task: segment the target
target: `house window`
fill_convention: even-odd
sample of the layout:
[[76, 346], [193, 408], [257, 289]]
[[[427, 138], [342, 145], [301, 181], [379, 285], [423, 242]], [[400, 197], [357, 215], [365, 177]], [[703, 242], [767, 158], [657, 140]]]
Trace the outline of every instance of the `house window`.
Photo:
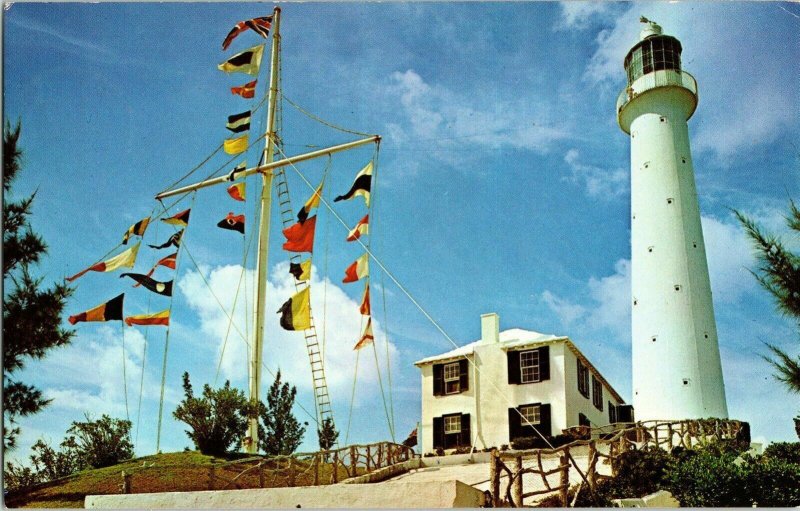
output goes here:
[[524, 419], [522, 422], [522, 425], [536, 425], [540, 424], [541, 420], [540, 405], [530, 405], [528, 406], [523, 406], [519, 408], [520, 413]]
[[585, 366], [580, 359], [577, 359], [577, 371], [578, 389], [581, 395], [582, 395], [588, 399], [589, 397], [589, 372], [588, 367]]
[[593, 375], [592, 378], [592, 397], [593, 405], [599, 410], [603, 411], [603, 392], [602, 385], [598, 378]]
[[608, 402], [609, 424], [613, 424], [618, 422], [617, 413], [617, 409], [615, 405], [610, 401]]
[[451, 416], [444, 416], [444, 434], [453, 434], [461, 432], [461, 415], [455, 415]]
[[578, 417], [578, 422], [579, 426], [582, 426], [591, 427], [591, 424], [588, 418], [585, 414], [579, 412]]
[[460, 366], [458, 362], [454, 363], [451, 363], [444, 366], [445, 393], [448, 394], [460, 393]]
[[521, 382], [524, 383], [536, 382], [540, 381], [540, 374], [539, 351], [536, 350], [521, 352], [520, 355]]

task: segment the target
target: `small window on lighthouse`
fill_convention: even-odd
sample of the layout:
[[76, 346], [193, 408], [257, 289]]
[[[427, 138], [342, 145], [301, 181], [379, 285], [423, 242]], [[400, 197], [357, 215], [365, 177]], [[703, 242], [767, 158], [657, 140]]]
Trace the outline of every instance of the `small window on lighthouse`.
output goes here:
[[654, 249], [654, 247], [653, 246], [649, 246], [647, 250], [648, 250], [649, 253], [652, 253]]
[[682, 381], [683, 383], [683, 385], [688, 386], [691, 382], [692, 381], [688, 378], [684, 378]]
[[676, 284], [674, 287], [675, 291], [679, 291], [681, 290], [681, 286]]
[[666, 122], [666, 118], [662, 116], [660, 118], [660, 122], [664, 123]]
[[695, 242], [693, 242], [693, 248], [697, 248], [697, 243]]
[[681, 159], [682, 163], [685, 163], [683, 164], [687, 163], [687, 161], [685, 157], [682, 157]]
[[709, 339], [709, 335], [706, 331], [704, 334], [705, 339]]
[[649, 168], [649, 166], [650, 162], [648, 161], [649, 162], [645, 162], [643, 166], [645, 169]]
[[657, 336], [652, 336], [651, 338], [651, 342], [656, 342], [657, 340]]
[[638, 305], [638, 301], [635, 297], [633, 300], [633, 304], [634, 306]]
[[672, 198], [667, 198], [667, 204], [673, 204], [674, 199]]

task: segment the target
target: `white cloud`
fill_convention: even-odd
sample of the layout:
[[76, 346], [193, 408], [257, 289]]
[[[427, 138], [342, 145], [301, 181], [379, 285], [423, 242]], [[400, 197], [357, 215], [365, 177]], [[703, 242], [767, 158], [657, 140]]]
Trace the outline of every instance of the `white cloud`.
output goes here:
[[578, 319], [584, 317], [586, 313], [586, 308], [580, 305], [558, 297], [548, 290], [546, 290], [540, 294], [542, 299], [545, 303], [561, 320], [565, 326], [569, 326]]
[[553, 141], [571, 137], [567, 128], [550, 122], [551, 112], [546, 102], [537, 102], [529, 98], [507, 100], [499, 97], [487, 102], [481, 95], [453, 91], [441, 86], [429, 84], [414, 70], [410, 69], [404, 72], [394, 72], [390, 78], [391, 83], [386, 92], [391, 97], [399, 97], [402, 107], [403, 123], [391, 123], [388, 128], [389, 136], [397, 147], [401, 147], [410, 140], [424, 141], [424, 145], [432, 147], [427, 153], [441, 161], [453, 164], [462, 161], [471, 154], [469, 147], [529, 149], [544, 154]]
[[571, 175], [563, 179], [583, 186], [588, 196], [610, 200], [618, 198], [626, 194], [629, 189], [629, 172], [626, 168], [607, 169], [584, 163], [580, 161], [580, 154], [578, 150], [573, 148], [566, 152], [564, 159], [571, 169]]
[[586, 283], [586, 292], [590, 300], [583, 305], [560, 297], [547, 290], [541, 294], [541, 298], [566, 326], [574, 325], [583, 332], [595, 337], [601, 329], [611, 332], [616, 340], [627, 341], [630, 337], [631, 299], [630, 282], [630, 260], [622, 259], [615, 263], [613, 274], [601, 278], [591, 277]]
[[[312, 309], [320, 344], [324, 343], [326, 377], [330, 395], [349, 396], [352, 384], [357, 353], [352, 349], [361, 334], [364, 324], [358, 309], [359, 304], [328, 279], [320, 280], [316, 268], [312, 266], [311, 297]], [[297, 387], [299, 393], [309, 393], [311, 388], [310, 366], [303, 333], [284, 331], [278, 324], [279, 316], [275, 312], [295, 291], [293, 278], [288, 272], [288, 262], [275, 265], [268, 285], [265, 324], [266, 331], [263, 352], [264, 364], [272, 371], [280, 369], [284, 377]], [[201, 334], [208, 338], [208, 344], [217, 346], [213, 367], [215, 372], [224, 341], [229, 321], [197, 271], [190, 271], [177, 283], [188, 305], [198, 315]], [[232, 328], [222, 361], [220, 379], [229, 379], [237, 384], [244, 384], [248, 346], [236, 330]], [[236, 292], [236, 285], [242, 272], [241, 265], [200, 268], [210, 287], [221, 303], [230, 309]], [[370, 347], [362, 352], [358, 373], [360, 385], [359, 398], [367, 398], [377, 393], [377, 373]], [[251, 316], [244, 311], [243, 292], [239, 297], [233, 321], [242, 333], [248, 332], [252, 338]], [[380, 354], [385, 352], [385, 336], [381, 326], [373, 317], [373, 328]], [[247, 270], [246, 275], [249, 305], [252, 306], [254, 270]], [[272, 379], [268, 370], [263, 372], [262, 381], [268, 386]], [[390, 358], [397, 360], [397, 349], [390, 343]]]
[[760, 23], [752, 23], [748, 17], [737, 11], [738, 6], [725, 5], [721, 12], [721, 4], [695, 3], [688, 10], [686, 6], [663, 3], [634, 4], [617, 18], [612, 28], [597, 33], [597, 48], [585, 72], [585, 79], [594, 84], [610, 82], [623, 84], [624, 73], [621, 63], [622, 58], [639, 39], [640, 24], [638, 19], [641, 14], [659, 22], [665, 33], [676, 36], [683, 44], [683, 68], [697, 78], [701, 100], [693, 122], [694, 146], [695, 151], [709, 150], [723, 160], [748, 151], [753, 147], [773, 141], [797, 123], [798, 113], [796, 89], [786, 77], [785, 59], [775, 58], [775, 48], [785, 48], [785, 41], [776, 39], [780, 31], [766, 30]]
[[756, 281], [749, 273], [748, 268], [753, 268], [754, 260], [750, 243], [742, 227], [737, 223], [727, 223], [712, 217], [703, 216], [701, 219], [714, 303], [735, 303], [741, 298], [742, 294], [755, 288]]
[[561, 17], [554, 28], [557, 30], [570, 29], [576, 29], [581, 30], [587, 28], [591, 19], [598, 15], [604, 14], [610, 11], [612, 6], [612, 2], [594, 1], [584, 1], [572, 0], [559, 3], [561, 10]]
[[[125, 389], [123, 374], [127, 376], [128, 407], [132, 415], [138, 399], [139, 384], [142, 373], [142, 356], [145, 339], [139, 329], [125, 328], [124, 371], [123, 366], [122, 335], [120, 329], [104, 325], [93, 331], [85, 330], [68, 346], [42, 361], [36, 369], [44, 378], [42, 386], [45, 397], [54, 399], [48, 408], [72, 410], [82, 413], [88, 412], [94, 415], [108, 414], [115, 417], [125, 417]], [[143, 399], [159, 397], [159, 385], [146, 371], [143, 389]]]

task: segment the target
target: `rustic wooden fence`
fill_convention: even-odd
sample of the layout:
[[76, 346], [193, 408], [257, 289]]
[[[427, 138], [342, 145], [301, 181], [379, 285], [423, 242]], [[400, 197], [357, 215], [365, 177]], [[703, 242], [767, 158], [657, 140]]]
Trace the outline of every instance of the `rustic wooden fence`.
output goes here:
[[[678, 447], [691, 449], [723, 440], [735, 439], [742, 430], [743, 423], [733, 420], [706, 419], [702, 420], [670, 421], [648, 421], [631, 424], [614, 424], [598, 428], [586, 428], [587, 437], [553, 449], [536, 449], [506, 453], [493, 450], [490, 459], [490, 490], [493, 507], [522, 507], [526, 498], [558, 492], [561, 507], [568, 507], [568, 496], [571, 469], [581, 473], [581, 478], [585, 478], [591, 491], [595, 489], [597, 482], [603, 478], [613, 477], [616, 464], [613, 462], [621, 455], [629, 451], [654, 447], [669, 450]], [[572, 456], [578, 448], [587, 453], [587, 465], [585, 470], [579, 470]], [[524, 474], [534, 474], [533, 490], [525, 492], [523, 486]], [[601, 473], [598, 469], [598, 462], [610, 466], [611, 475]], [[506, 479], [505, 492], [501, 488], [501, 479]]]
[[[412, 448], [389, 442], [382, 442], [374, 444], [346, 446], [338, 449], [308, 453], [298, 453], [287, 456], [258, 456], [199, 467], [191, 467], [192, 474], [183, 481], [171, 481], [172, 487], [163, 491], [189, 491], [306, 486], [334, 484], [349, 478], [373, 472], [379, 469], [409, 460], [416, 456]], [[122, 472], [122, 483], [120, 487], [122, 493], [136, 493], [137, 479], [141, 481], [157, 479], [158, 472], [166, 467], [151, 466], [142, 468], [133, 473]]]

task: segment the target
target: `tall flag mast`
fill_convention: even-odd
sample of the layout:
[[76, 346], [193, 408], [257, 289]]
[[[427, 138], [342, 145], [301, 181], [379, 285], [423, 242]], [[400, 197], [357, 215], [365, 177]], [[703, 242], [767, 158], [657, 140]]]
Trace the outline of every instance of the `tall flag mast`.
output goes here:
[[[266, 301], [271, 201], [273, 172], [264, 172], [262, 176], [262, 186], [260, 202], [259, 234], [257, 260], [256, 264], [257, 284], [254, 312], [255, 335], [250, 352], [249, 388], [251, 401], [254, 406], [253, 414], [249, 419], [248, 428], [244, 442], [245, 450], [250, 454], [256, 454], [258, 450], [258, 418], [257, 409], [261, 379], [262, 352], [264, 333], [264, 316]], [[280, 32], [280, 7], [274, 7], [268, 106], [264, 158], [264, 164], [273, 163], [275, 132], [274, 128], [278, 87]]]

